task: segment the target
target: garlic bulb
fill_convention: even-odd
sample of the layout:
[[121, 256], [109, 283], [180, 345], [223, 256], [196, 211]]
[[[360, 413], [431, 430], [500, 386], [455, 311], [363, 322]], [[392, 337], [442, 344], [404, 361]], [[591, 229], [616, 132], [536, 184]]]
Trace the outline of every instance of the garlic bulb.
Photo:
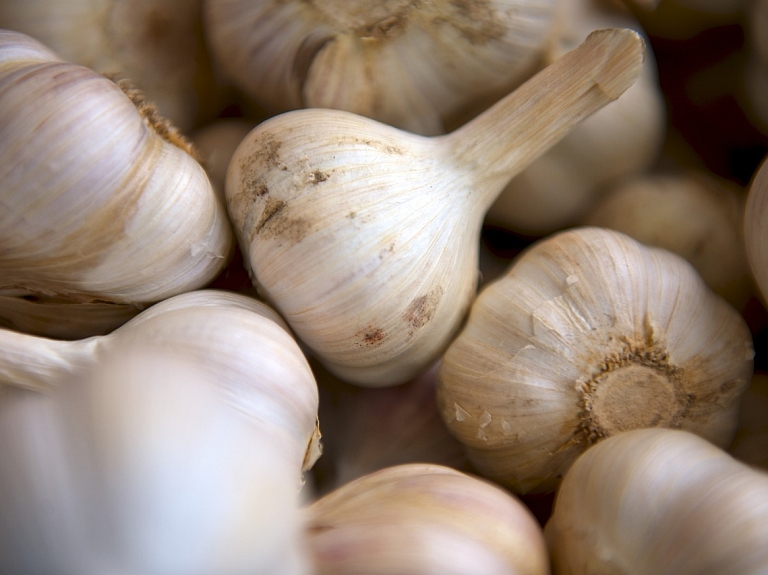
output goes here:
[[438, 361], [424, 373], [401, 385], [379, 389], [369, 389], [345, 384], [334, 378], [319, 366], [314, 369], [320, 393], [319, 417], [323, 424], [323, 455], [314, 469], [322, 490], [327, 491], [367, 474], [386, 467], [409, 463], [432, 463], [459, 469], [467, 467], [463, 447], [448, 431], [437, 409], [436, 398], [436, 381]]
[[556, 498], [553, 515], [544, 528], [553, 561], [554, 572], [559, 575], [594, 574], [599, 573], [652, 575], [711, 574], [742, 575], [764, 573], [768, 570], [768, 474], [750, 469], [707, 441], [685, 431], [665, 429], [643, 429], [622, 433], [591, 448], [576, 461], [564, 478]]
[[[659, 87], [655, 60], [649, 47], [643, 71], [635, 83], [619, 98], [583, 121], [561, 140], [512, 179], [488, 211], [487, 223], [532, 236], [541, 236], [577, 223], [607, 185], [628, 176], [644, 172], [654, 164], [660, 155], [666, 131], [666, 111], [662, 93]], [[573, 49], [594, 29], [608, 27], [627, 27], [641, 31], [640, 23], [627, 13], [601, 6], [594, 0], [561, 0], [558, 21], [548, 58], [552, 61]]]
[[749, 465], [758, 467], [768, 471], [768, 374], [762, 373], [754, 375], [749, 386], [743, 395], [739, 412], [738, 425], [734, 439], [728, 450], [733, 457]]
[[93, 366], [80, 366], [45, 393], [0, 387], [0, 550], [4, 572], [17, 574], [95, 575], [99, 573], [140, 573], [150, 575], [309, 574], [302, 539], [294, 465], [284, 457], [283, 446], [249, 415], [219, 394], [220, 378], [185, 349], [167, 349], [137, 339], [117, 345], [103, 346]]
[[768, 156], [756, 170], [750, 183], [744, 213], [744, 231], [747, 257], [752, 274], [764, 301], [768, 301]]
[[[231, 253], [234, 240], [227, 214], [201, 166], [188, 152], [185, 141], [136, 90], [123, 85], [127, 94], [110, 80], [85, 67], [64, 62], [43, 45], [18, 32], [0, 31], [0, 180], [0, 306], [10, 298], [30, 298], [40, 306], [51, 303], [57, 306], [89, 304], [87, 315], [80, 324], [95, 321], [94, 331], [77, 324], [67, 335], [76, 339], [102, 332], [105, 323], [100, 321], [97, 304], [114, 304], [135, 313], [148, 304], [207, 284], [224, 268]], [[37, 313], [55, 322], [55, 311]], [[63, 313], [61, 321], [78, 316], [76, 311]], [[106, 314], [119, 320], [120, 314], [108, 310]], [[67, 327], [58, 325], [59, 336]]]
[[583, 220], [583, 224], [611, 228], [624, 233], [643, 243], [667, 249], [682, 256], [694, 266], [711, 289], [724, 297], [737, 309], [742, 309], [752, 295], [753, 289], [744, 243], [743, 230], [745, 193], [740, 187], [701, 170], [681, 170], [649, 173], [630, 178], [609, 189], [589, 210]]
[[554, 0], [492, 0], [477, 4], [441, 0], [425, 3], [396, 0], [372, 3], [362, 0], [260, 0], [206, 0], [205, 23], [215, 61], [227, 77], [271, 113], [298, 108], [331, 108], [349, 111], [423, 135], [442, 134], [444, 118], [488, 95], [507, 91], [530, 76], [548, 41], [558, 3]]
[[161, 114], [187, 133], [201, 120], [213, 116], [223, 104], [224, 92], [216, 80], [204, 40], [202, 26], [202, 0], [42, 0], [4, 0], [0, 4], [0, 27], [15, 30], [31, 36], [51, 48], [65, 59], [103, 73], [115, 74], [128, 79], [140, 87], [157, 106]]
[[186, 354], [203, 375], [216, 384], [218, 390], [232, 408], [245, 414], [265, 433], [280, 439], [282, 453], [293, 465], [297, 483], [300, 470], [311, 468], [319, 455], [319, 433], [317, 426], [318, 392], [312, 372], [300, 348], [279, 316], [265, 304], [247, 296], [215, 290], [199, 290], [172, 297], [149, 308], [110, 334], [76, 341], [60, 341], [0, 329], [0, 384], [44, 391], [62, 385], [61, 381], [76, 371], [95, 368], [105, 350], [120, 349], [136, 342], [165, 351]]
[[238, 147], [228, 169], [226, 188], [228, 206], [246, 266], [264, 297], [277, 308], [296, 334], [332, 373], [345, 381], [372, 386], [395, 385], [418, 375], [434, 362], [455, 333], [476, 291], [479, 234], [486, 209], [509, 179], [582, 118], [618, 96], [632, 83], [642, 67], [643, 41], [634, 31], [616, 29], [595, 32], [580, 48], [563, 57], [481, 115], [448, 135], [426, 138], [344, 111], [315, 109], [290, 111], [259, 124]]
[[369, 575], [415, 575], [439, 573], [458, 575], [549, 574], [549, 563], [541, 529], [527, 508], [509, 493], [484, 481], [443, 466], [423, 464], [410, 464], [386, 468], [357, 479], [324, 496], [308, 507], [305, 522], [309, 549], [316, 575], [364, 574]]
[[443, 418], [456, 437], [466, 446], [470, 460], [480, 472], [519, 493], [552, 491], [575, 458], [593, 443], [620, 432], [640, 427], [669, 427], [690, 430], [725, 448], [736, 430], [739, 398], [750, 382], [753, 366], [752, 337], [743, 317], [727, 303], [709, 290], [690, 264], [670, 251], [645, 246], [617, 231], [586, 227], [559, 233], [538, 241], [514, 261], [505, 276], [485, 286], [473, 304], [466, 325], [446, 351], [439, 371], [438, 400]]

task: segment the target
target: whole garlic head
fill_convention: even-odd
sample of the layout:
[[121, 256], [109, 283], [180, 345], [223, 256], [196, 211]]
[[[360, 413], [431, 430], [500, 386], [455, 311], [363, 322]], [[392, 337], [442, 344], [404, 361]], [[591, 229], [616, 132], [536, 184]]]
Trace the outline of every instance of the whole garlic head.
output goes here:
[[581, 455], [565, 476], [556, 497], [553, 513], [545, 527], [545, 535], [552, 558], [554, 571], [560, 575], [622, 574], [653, 575], [707, 574], [754, 575], [768, 571], [768, 531], [764, 528], [768, 517], [768, 473], [749, 468], [706, 440], [689, 432], [667, 429], [636, 429], [607, 439]]
[[516, 492], [552, 491], [576, 457], [595, 442], [627, 430], [645, 427], [668, 427], [689, 430], [725, 448], [734, 437], [740, 396], [750, 383], [754, 354], [750, 330], [738, 312], [710, 290], [688, 262], [666, 250], [645, 246], [623, 234], [606, 229], [585, 227], [563, 232], [536, 242], [515, 260], [505, 275], [485, 286], [473, 304], [466, 325], [444, 354], [439, 374], [438, 399], [443, 418], [468, 451], [470, 459], [482, 474], [508, 486]]
[[349, 111], [423, 135], [442, 134], [444, 118], [488, 94], [505, 92], [526, 79], [533, 71], [548, 42], [557, 8], [556, 0], [486, 0], [479, 2], [385, 0], [373, 3], [365, 0], [209, 0], [205, 5], [205, 22], [214, 57], [225, 75], [272, 113], [297, 108], [331, 108]]
[[[0, 297], [33, 298], [40, 304], [106, 304], [125, 306], [135, 311], [173, 295], [202, 287], [223, 269], [232, 252], [234, 241], [229, 219], [206, 174], [190, 152], [183, 137], [136, 90], [124, 83], [120, 86], [89, 68], [65, 62], [44, 46], [24, 34], [0, 30], [0, 155], [3, 159], [0, 175]], [[70, 337], [85, 337], [101, 331], [101, 323], [96, 332], [77, 329]]]

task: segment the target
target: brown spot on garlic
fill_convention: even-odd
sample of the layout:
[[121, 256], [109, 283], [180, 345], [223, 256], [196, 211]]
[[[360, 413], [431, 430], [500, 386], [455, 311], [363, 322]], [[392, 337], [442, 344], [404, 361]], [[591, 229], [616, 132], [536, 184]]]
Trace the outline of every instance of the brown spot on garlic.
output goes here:
[[279, 237], [294, 243], [301, 241], [307, 234], [310, 228], [310, 222], [305, 218], [292, 218], [286, 215], [286, 204], [281, 200], [272, 197], [268, 197], [258, 222], [249, 232], [249, 236], [252, 242], [256, 234], [262, 239], [274, 239]]
[[405, 312], [404, 317], [410, 326], [416, 329], [420, 328], [427, 324], [432, 318], [441, 299], [443, 292], [442, 288], [438, 287], [426, 294], [418, 297], [413, 300]]
[[469, 44], [477, 46], [486, 44], [490, 41], [503, 38], [506, 32], [503, 20], [488, 0], [450, 0], [450, 13], [436, 18], [432, 21], [435, 26], [444, 25], [449, 25], [454, 28], [466, 39]]
[[320, 170], [316, 170], [310, 174], [310, 183], [315, 184], [315, 185], [326, 180], [330, 177], [329, 174], [325, 173]]
[[372, 346], [379, 345], [385, 338], [385, 332], [381, 328], [369, 326], [357, 335], [361, 340], [363, 346]]

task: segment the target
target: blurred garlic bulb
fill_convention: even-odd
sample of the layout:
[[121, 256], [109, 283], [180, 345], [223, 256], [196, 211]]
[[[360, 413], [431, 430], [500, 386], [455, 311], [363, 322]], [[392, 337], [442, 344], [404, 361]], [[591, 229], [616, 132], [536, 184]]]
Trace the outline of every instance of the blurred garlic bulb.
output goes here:
[[184, 354], [194, 359], [196, 369], [217, 386], [218, 391], [232, 408], [243, 413], [265, 433], [279, 439], [284, 456], [292, 463], [298, 485], [300, 471], [310, 468], [319, 455], [319, 432], [317, 428], [318, 393], [313, 374], [300, 348], [279, 316], [265, 304], [247, 296], [216, 290], [199, 290], [172, 297], [149, 308], [110, 334], [76, 341], [59, 341], [0, 329], [0, 384], [45, 391], [63, 385], [62, 381], [76, 371], [97, 368], [100, 356], [108, 350], [122, 348], [136, 342], [165, 351]]
[[[190, 153], [186, 142], [135, 89], [122, 84], [124, 89], [88, 68], [65, 62], [31, 38], [16, 32], [0, 31], [0, 155], [3, 159], [0, 180], [0, 304], [11, 306], [10, 316], [20, 312], [7, 298], [29, 299], [41, 307], [50, 302], [64, 311], [32, 311], [54, 323], [58, 316], [57, 336], [68, 330], [62, 322], [75, 318], [67, 337], [76, 338], [102, 333], [106, 323], [99, 318], [99, 307], [109, 304], [123, 307], [129, 313], [135, 313], [148, 304], [207, 284], [225, 267], [235, 239], [224, 207], [214, 192], [204, 171]], [[85, 303], [87, 309], [81, 321], [77, 319], [77, 306]], [[106, 315], [120, 322], [123, 315], [106, 309]], [[93, 320], [93, 331], [84, 325]]]
[[711, 289], [728, 300], [736, 309], [742, 309], [754, 292], [746, 256], [743, 233], [745, 191], [738, 186], [701, 170], [647, 173], [628, 179], [611, 188], [592, 206], [583, 219], [583, 224], [611, 228], [624, 233], [645, 244], [667, 249], [683, 257], [693, 265]]
[[755, 127], [764, 133], [768, 133], [768, 72], [768, 40], [766, 36], [768, 32], [768, 0], [754, 0], [750, 5], [746, 20], [748, 49], [748, 57], [744, 69], [745, 111]]
[[567, 473], [557, 494], [553, 514], [544, 529], [553, 562], [553, 571], [559, 575], [596, 574], [679, 575], [683, 574], [742, 575], [768, 572], [768, 474], [750, 469], [707, 441], [685, 431], [665, 429], [643, 429], [622, 433], [591, 448], [578, 459]]
[[443, 466], [423, 464], [410, 464], [386, 468], [357, 479], [322, 497], [307, 508], [305, 523], [309, 548], [317, 575], [402, 575], [424, 575], [438, 573], [456, 575], [549, 574], [549, 562], [540, 527], [528, 509], [513, 496], [492, 484]]
[[461, 469], [467, 465], [463, 447], [448, 431], [437, 409], [436, 398], [436, 381], [438, 361], [426, 372], [403, 384], [382, 389], [369, 389], [344, 384], [318, 366], [314, 371], [317, 379], [320, 395], [319, 417], [323, 424], [323, 456], [313, 470], [320, 479], [320, 488], [326, 492], [374, 471], [391, 466], [409, 463], [432, 463]]
[[31, 36], [51, 48], [64, 59], [90, 68], [102, 73], [114, 74], [128, 79], [141, 88], [156, 105], [161, 114], [187, 133], [202, 119], [215, 115], [222, 104], [224, 97], [223, 89], [216, 81], [204, 39], [202, 27], [202, 0], [3, 0], [0, 4], [0, 27], [15, 30]]
[[441, 0], [426, 3], [395, 0], [372, 2], [363, 0], [206, 0], [205, 24], [215, 61], [224, 75], [271, 113], [300, 108], [330, 108], [349, 111], [423, 135], [442, 134], [445, 118], [489, 94], [505, 93], [532, 74], [548, 42], [557, 8], [557, 0], [490, 0], [479, 4]]
[[635, 80], [642, 66], [643, 40], [631, 30], [606, 30], [594, 33], [582, 46], [559, 60], [479, 116], [448, 135], [426, 138], [348, 112], [316, 109], [287, 112], [259, 124], [236, 149], [227, 174], [226, 198], [246, 266], [262, 295], [276, 307], [302, 341], [332, 373], [346, 381], [369, 386], [397, 385], [419, 374], [435, 361], [457, 330], [476, 291], [479, 237], [485, 211], [509, 179], [584, 117], [620, 95]]
[[4, 572], [19, 575], [49, 573], [60, 575], [95, 575], [101, 573], [140, 573], [150, 575], [309, 574], [301, 537], [298, 494], [292, 479], [295, 467], [284, 457], [283, 447], [250, 417], [219, 393], [220, 377], [186, 349], [169, 350], [137, 339], [101, 348], [93, 366], [79, 366], [44, 393], [0, 386], [0, 553]]
[[193, 132], [190, 137], [197, 153], [210, 179], [214, 189], [223, 201], [226, 176], [226, 172], [232, 157], [237, 147], [245, 137], [255, 126], [253, 122], [244, 118], [229, 118], [214, 121]]
[[[619, 98], [583, 121], [561, 140], [512, 179], [488, 211], [487, 222], [526, 235], [541, 236], [575, 224], [601, 193], [604, 187], [624, 177], [644, 172], [656, 162], [661, 152], [666, 130], [666, 117], [663, 96], [658, 84], [656, 64], [649, 47], [644, 67], [636, 82]], [[592, 30], [608, 27], [626, 27], [641, 31], [640, 25], [629, 13], [613, 10], [592, 0], [561, 0], [555, 37], [548, 55], [548, 61], [553, 61], [577, 47]]]
[[768, 156], [756, 170], [750, 183], [744, 213], [744, 229], [747, 257], [753, 278], [756, 282], [764, 302], [768, 301]]
[[733, 441], [728, 450], [733, 457], [749, 465], [758, 467], [768, 471], [768, 374], [762, 373], [754, 375], [749, 386], [743, 395], [740, 406], [737, 430]]
[[753, 373], [752, 336], [742, 316], [721, 298], [709, 290], [690, 264], [670, 251], [645, 246], [619, 232], [598, 228], [578, 228], [537, 241], [512, 264], [505, 276], [485, 286], [471, 308], [466, 326], [445, 352], [439, 373], [438, 400], [442, 415], [454, 435], [465, 444], [470, 459], [480, 473], [520, 493], [552, 491], [575, 458], [592, 444], [620, 432], [640, 427], [669, 427], [690, 430], [725, 448], [732, 440], [737, 424], [738, 402]]

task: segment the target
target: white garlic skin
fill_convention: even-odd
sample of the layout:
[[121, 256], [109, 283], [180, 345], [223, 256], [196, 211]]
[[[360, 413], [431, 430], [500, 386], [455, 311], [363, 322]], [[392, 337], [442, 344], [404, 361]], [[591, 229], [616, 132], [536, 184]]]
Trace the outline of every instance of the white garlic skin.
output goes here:
[[738, 312], [710, 290], [688, 262], [666, 250], [644, 246], [626, 235], [611, 230], [585, 227], [558, 233], [534, 243], [513, 262], [506, 274], [483, 288], [473, 304], [463, 330], [446, 350], [439, 373], [438, 400], [443, 418], [456, 437], [466, 446], [471, 461], [481, 473], [520, 493], [553, 491], [574, 459], [592, 444], [627, 429], [660, 426], [687, 429], [725, 448], [732, 441], [737, 423], [738, 403], [752, 376], [754, 350], [750, 330]]
[[747, 261], [744, 234], [744, 206], [746, 194], [739, 186], [699, 170], [649, 172], [629, 178], [606, 190], [604, 194], [589, 210], [583, 219], [583, 224], [611, 228], [626, 234], [643, 243], [667, 249], [682, 256], [693, 265], [710, 288], [730, 302], [735, 308], [741, 310], [755, 291]]
[[[583, 121], [560, 141], [509, 182], [489, 210], [486, 219], [488, 223], [529, 236], [542, 236], [578, 223], [579, 219], [611, 184], [649, 169], [659, 159], [666, 132], [666, 107], [658, 82], [656, 61], [649, 46], [641, 75], [633, 85], [616, 100]], [[638, 21], [627, 13], [599, 5], [593, 0], [561, 0], [552, 43], [545, 62], [551, 62], [577, 47], [592, 30], [607, 27], [627, 27], [644, 34]]]
[[0, 36], [0, 84], [3, 90], [0, 105], [0, 153], [4, 160], [0, 172], [0, 279], [0, 295], [18, 297], [23, 293], [48, 301], [78, 303], [98, 302], [141, 307], [179, 293], [202, 287], [224, 268], [232, 252], [234, 240], [227, 214], [201, 165], [181, 147], [181, 140], [170, 126], [145, 119], [128, 96], [110, 80], [85, 67], [64, 62], [39, 43], [20, 33], [1, 31]]
[[554, 573], [561, 575], [593, 574], [674, 575], [703, 574], [754, 575], [768, 571], [768, 533], [764, 527], [768, 518], [768, 474], [749, 468], [706, 440], [686, 431], [665, 429], [643, 429], [625, 432], [595, 445], [582, 455], [566, 474], [556, 497], [553, 513], [545, 527], [545, 534], [552, 558]]
[[199, 368], [232, 408], [243, 413], [282, 446], [281, 453], [294, 467], [294, 485], [299, 486], [302, 471], [311, 467], [319, 455], [319, 432], [317, 428], [318, 390], [311, 369], [301, 349], [280, 317], [267, 305], [248, 296], [216, 290], [197, 290], [169, 298], [149, 308], [110, 334], [74, 341], [59, 341], [0, 329], [0, 384], [22, 387], [43, 391], [63, 385], [72, 372], [97, 368], [101, 353], [137, 344], [148, 345], [196, 358]]
[[518, 500], [507, 492], [487, 482], [444, 466], [415, 463], [385, 468], [346, 484], [309, 505], [304, 512], [308, 546], [316, 575], [340, 575], [365, 573], [369, 575], [424, 575], [438, 573], [457, 575], [499, 575], [506, 574], [545, 575], [549, 573], [549, 562], [540, 527], [529, 510]]
[[396, 385], [418, 375], [437, 359], [456, 332], [475, 293], [478, 277], [478, 244], [484, 213], [506, 182], [586, 116], [619, 97], [634, 81], [642, 69], [644, 42], [636, 32], [624, 28], [595, 31], [583, 43], [477, 117], [449, 134], [427, 138], [349, 112], [327, 109], [293, 110], [261, 122], [239, 145], [228, 168], [225, 194], [244, 262], [258, 290], [271, 302], [316, 357], [340, 379], [366, 386]]
[[46, 393], [0, 387], [0, 499], [4, 511], [0, 518], [0, 550], [4, 571], [25, 574], [95, 575], [99, 573], [143, 573], [148, 575], [261, 574], [308, 574], [301, 536], [298, 493], [292, 480], [294, 470], [282, 452], [284, 447], [248, 416], [227, 402], [194, 356], [142, 342], [134, 342], [100, 350], [97, 365], [76, 371]]
[[39, 0], [4, 0], [0, 5], [0, 27], [14, 30], [30, 35], [51, 48], [64, 59], [104, 73], [129, 79], [141, 88], [157, 106], [161, 113], [187, 134], [199, 122], [214, 116], [222, 105], [224, 92], [214, 75], [202, 31], [202, 0]]
[[425, 136], [443, 133], [445, 118], [489, 94], [503, 94], [529, 77], [547, 46], [557, 11], [556, 0], [491, 0], [483, 2], [453, 2], [442, 0], [418, 3], [401, 0], [378, 2], [343, 0], [282, 1], [210, 0], [205, 4], [205, 23], [215, 60], [225, 76], [272, 113], [299, 108], [330, 108], [351, 111]]

